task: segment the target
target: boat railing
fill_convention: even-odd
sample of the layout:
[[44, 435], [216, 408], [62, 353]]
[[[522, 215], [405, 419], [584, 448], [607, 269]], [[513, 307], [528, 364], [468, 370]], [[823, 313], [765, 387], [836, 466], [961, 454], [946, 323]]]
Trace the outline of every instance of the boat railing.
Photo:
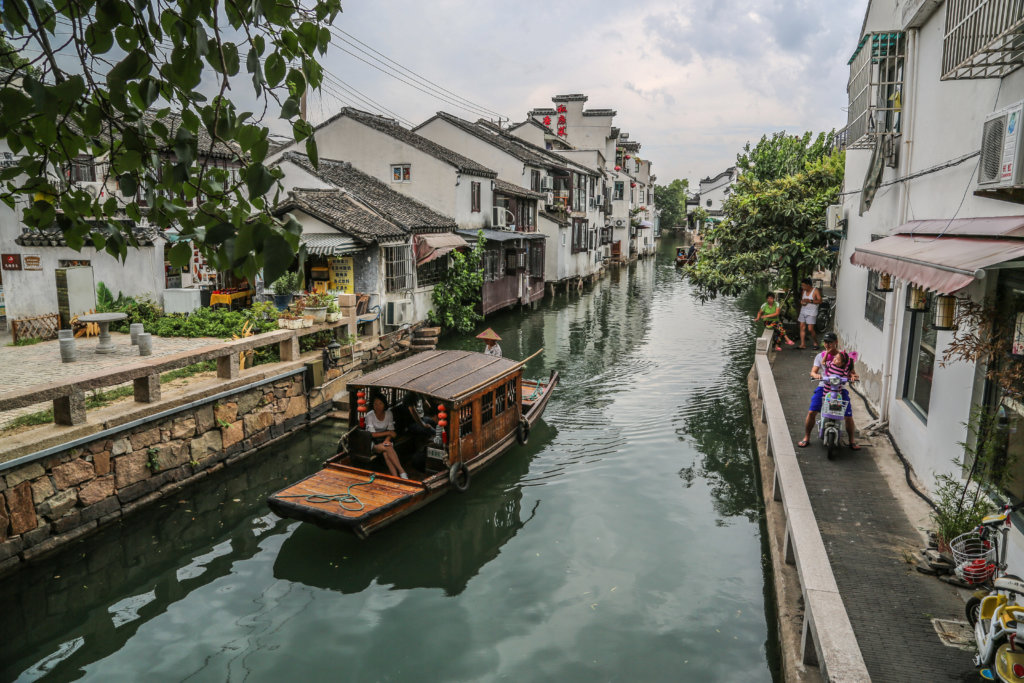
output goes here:
[[761, 404], [761, 421], [767, 425], [767, 453], [774, 466], [771, 497], [765, 506], [777, 506], [786, 521], [781, 538], [770, 537], [773, 557], [781, 556], [787, 564], [796, 566], [804, 607], [800, 657], [804, 665], [819, 666], [823, 680], [871, 681], [836, 581], [810, 501], [768, 357], [773, 330], [767, 328], [757, 340], [754, 368], [757, 381], [757, 394]]

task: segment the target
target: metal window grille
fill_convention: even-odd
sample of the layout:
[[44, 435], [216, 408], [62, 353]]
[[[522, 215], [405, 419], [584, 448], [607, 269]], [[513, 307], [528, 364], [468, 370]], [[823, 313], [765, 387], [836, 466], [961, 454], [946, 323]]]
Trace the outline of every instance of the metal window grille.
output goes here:
[[516, 380], [514, 379], [508, 382], [505, 387], [506, 400], [506, 404], [510, 406], [514, 405], [517, 399]]
[[393, 292], [412, 288], [411, 245], [405, 245], [384, 246], [385, 266], [385, 287], [387, 292]]
[[489, 392], [481, 396], [481, 423], [486, 424], [492, 420], [494, 414], [493, 409], [493, 394]]
[[943, 45], [942, 80], [1002, 77], [1024, 65], [1024, 3], [1019, 0], [948, 0]]
[[530, 245], [529, 252], [530, 265], [529, 266], [530, 276], [535, 279], [542, 279], [544, 276], [544, 268], [545, 246], [543, 241], [536, 241]]
[[867, 321], [880, 330], [883, 328], [886, 297], [885, 294], [877, 291], [878, 279], [878, 272], [871, 271], [868, 278], [866, 295], [864, 316]]
[[486, 282], [494, 281], [501, 277], [502, 255], [500, 250], [494, 249], [488, 249], [484, 254], [484, 278]]
[[848, 124], [845, 130], [848, 148], [862, 148], [873, 147], [879, 138], [897, 136], [901, 130], [901, 117], [905, 55], [905, 34], [901, 32], [868, 33], [861, 41], [849, 62], [850, 67]]
[[416, 274], [417, 286], [422, 287], [434, 285], [441, 281], [447, 273], [448, 267], [447, 257], [442, 257], [429, 262], [421, 266], [417, 267]]
[[613, 200], [622, 200], [624, 197], [624, 182], [616, 181], [614, 184], [614, 189]]

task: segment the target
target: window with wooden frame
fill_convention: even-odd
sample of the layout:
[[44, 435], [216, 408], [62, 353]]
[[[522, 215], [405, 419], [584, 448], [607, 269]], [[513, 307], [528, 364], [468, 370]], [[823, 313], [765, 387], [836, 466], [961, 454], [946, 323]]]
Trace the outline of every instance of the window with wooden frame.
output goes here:
[[538, 170], [531, 170], [531, 174], [530, 189], [536, 192], [539, 192], [541, 187], [541, 172]]
[[544, 275], [545, 242], [542, 240], [532, 240], [529, 246], [529, 270], [531, 278], [536, 279], [542, 279]]
[[620, 181], [616, 181], [614, 184], [613, 196], [613, 200], [620, 200], [624, 199], [624, 182]]
[[586, 211], [587, 207], [587, 191], [586, 178], [583, 174], [573, 173], [573, 201], [572, 210], [577, 211]]
[[502, 254], [500, 248], [488, 249], [484, 251], [484, 278], [485, 282], [490, 282], [498, 279], [502, 276], [501, 269]]
[[517, 398], [517, 384], [515, 379], [513, 378], [506, 383], [505, 388], [505, 393], [506, 403], [509, 407], [515, 405]]
[[494, 393], [494, 408], [493, 410], [495, 418], [505, 412], [506, 406], [504, 387], [497, 389]]
[[97, 182], [96, 164], [94, 162], [94, 158], [88, 155], [80, 155], [71, 161], [68, 171], [68, 176], [70, 181], [75, 183], [86, 182]]
[[476, 213], [481, 211], [481, 183], [473, 180], [471, 183], [471, 212]]
[[481, 424], [487, 424], [494, 418], [493, 403], [493, 392], [487, 392], [481, 396]]
[[403, 244], [383, 247], [385, 263], [385, 287], [387, 292], [394, 292], [412, 288], [412, 274], [411, 245]]
[[410, 164], [392, 164], [391, 168], [392, 170], [392, 182], [411, 182], [411, 168]]
[[469, 403], [459, 408], [459, 434], [460, 440], [473, 432], [473, 403]]
[[588, 247], [588, 221], [585, 219], [574, 218], [572, 222], [572, 238], [571, 253], [578, 253], [582, 251], [586, 251]]
[[433, 260], [423, 265], [416, 268], [416, 281], [418, 287], [423, 287], [435, 285], [441, 281], [447, 273], [448, 269], [448, 258], [445, 256]]

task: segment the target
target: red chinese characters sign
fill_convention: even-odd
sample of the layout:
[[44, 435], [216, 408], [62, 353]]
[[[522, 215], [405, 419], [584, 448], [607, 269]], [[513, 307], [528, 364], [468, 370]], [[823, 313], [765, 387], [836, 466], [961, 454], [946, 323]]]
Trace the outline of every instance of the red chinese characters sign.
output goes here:
[[18, 271], [22, 270], [22, 262], [20, 254], [2, 254], [0, 257], [0, 261], [2, 261], [2, 270], [7, 271]]
[[563, 103], [557, 106], [557, 113], [559, 114], [558, 119], [557, 135], [563, 137], [567, 136], [566, 127], [566, 116], [567, 108]]

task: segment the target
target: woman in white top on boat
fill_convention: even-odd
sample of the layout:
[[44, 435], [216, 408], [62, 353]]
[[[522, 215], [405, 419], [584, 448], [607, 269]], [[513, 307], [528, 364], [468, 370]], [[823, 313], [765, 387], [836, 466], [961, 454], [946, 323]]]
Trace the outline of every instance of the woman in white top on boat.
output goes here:
[[390, 472], [394, 476], [398, 476], [404, 479], [408, 479], [408, 475], [403, 469], [392, 440], [397, 437], [393, 415], [390, 409], [387, 409], [385, 400], [381, 395], [377, 394], [372, 397], [372, 410], [366, 413], [364, 418], [366, 429], [370, 432], [374, 442], [372, 452], [383, 454], [385, 461]]

